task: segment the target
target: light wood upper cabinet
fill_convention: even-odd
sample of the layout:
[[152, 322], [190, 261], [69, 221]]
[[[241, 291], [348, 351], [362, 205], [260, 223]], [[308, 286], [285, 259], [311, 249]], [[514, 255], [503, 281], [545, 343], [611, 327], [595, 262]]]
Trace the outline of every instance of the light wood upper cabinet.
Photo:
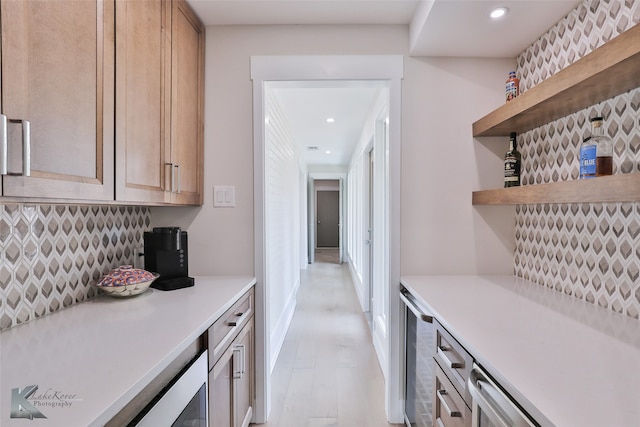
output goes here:
[[203, 174], [203, 124], [202, 117], [204, 89], [203, 85], [204, 27], [183, 1], [118, 1], [116, 5], [116, 162], [116, 201], [158, 204], [202, 204]]
[[[0, 1], [1, 31], [2, 113], [8, 120], [8, 175], [2, 176], [2, 196], [13, 197], [46, 198], [84, 200], [113, 200], [114, 194], [114, 67], [114, 2], [110, 0], [91, 1]], [[14, 120], [27, 120], [30, 124], [30, 176], [15, 176], [23, 171], [23, 124]]]
[[172, 17], [172, 52], [171, 81], [172, 94], [171, 103], [171, 163], [173, 164], [175, 185], [171, 201], [178, 204], [202, 204], [203, 196], [203, 155], [204, 127], [203, 123], [204, 97], [204, 29], [203, 25], [184, 1], [174, 1]]
[[170, 76], [169, 71], [171, 56], [169, 32], [171, 11], [165, 1], [117, 1], [116, 6], [116, 151], [116, 199], [120, 201], [157, 202], [170, 202], [169, 194], [165, 190], [165, 145], [169, 144], [169, 133], [164, 131], [170, 109]]

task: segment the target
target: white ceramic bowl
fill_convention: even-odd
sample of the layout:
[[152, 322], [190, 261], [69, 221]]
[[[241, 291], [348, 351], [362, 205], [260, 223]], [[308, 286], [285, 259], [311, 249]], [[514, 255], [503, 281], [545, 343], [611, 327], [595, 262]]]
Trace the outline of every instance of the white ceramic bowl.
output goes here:
[[111, 296], [118, 297], [126, 297], [138, 295], [146, 291], [149, 287], [159, 276], [159, 274], [149, 272], [145, 270], [135, 269], [131, 265], [126, 265], [117, 268], [111, 271], [97, 282], [95, 286]]

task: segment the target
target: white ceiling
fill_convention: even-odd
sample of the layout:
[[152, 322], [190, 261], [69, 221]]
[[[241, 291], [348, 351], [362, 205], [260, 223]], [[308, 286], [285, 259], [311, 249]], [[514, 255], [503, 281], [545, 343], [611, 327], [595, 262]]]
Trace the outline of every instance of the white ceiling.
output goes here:
[[[409, 53], [413, 56], [503, 57], [514, 58], [582, 1], [580, 0], [278, 0], [187, 0], [206, 25], [287, 25], [378, 24], [407, 25], [410, 37]], [[334, 164], [348, 158], [350, 149], [338, 145], [347, 142], [355, 144], [362, 125], [361, 121], [368, 110], [376, 89], [362, 87], [350, 89], [346, 87], [321, 90], [317, 87], [294, 84], [292, 88], [280, 89], [279, 96], [291, 122], [295, 137], [304, 154], [308, 145], [317, 145], [321, 150], [307, 159], [308, 163]], [[499, 21], [492, 21], [487, 15], [494, 6], [505, 6], [509, 8], [507, 16]], [[326, 122], [326, 116], [332, 112], [337, 121], [331, 127]], [[335, 156], [321, 156], [328, 148]]]
[[[307, 165], [328, 165], [343, 166], [348, 165], [352, 154], [360, 138], [361, 131], [366, 124], [366, 118], [381, 91], [382, 84], [371, 82], [332, 82], [328, 83], [307, 81], [280, 84], [272, 89], [280, 103], [287, 117], [301, 156]], [[326, 118], [333, 118], [336, 122], [328, 123]]]

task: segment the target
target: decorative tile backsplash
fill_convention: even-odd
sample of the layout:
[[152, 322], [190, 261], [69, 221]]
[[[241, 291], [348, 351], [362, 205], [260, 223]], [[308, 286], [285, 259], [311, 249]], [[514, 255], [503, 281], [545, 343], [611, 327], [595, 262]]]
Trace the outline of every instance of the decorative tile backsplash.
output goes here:
[[520, 80], [520, 91], [524, 92], [556, 73], [640, 22], [640, 0], [585, 0], [516, 58], [517, 66], [517, 74]]
[[[640, 311], [640, 203], [608, 203], [602, 204], [523, 205], [516, 208], [516, 248], [514, 262], [514, 274], [539, 284], [637, 319]], [[520, 135], [518, 139], [523, 157], [522, 182], [526, 185], [579, 179], [578, 151], [580, 143], [591, 132], [590, 117], [603, 115], [606, 132], [614, 142], [614, 173], [640, 173], [640, 88], [628, 92]], [[517, 72], [521, 80], [520, 86], [523, 91], [534, 86], [636, 24], [640, 23], [640, 2], [633, 0], [586, 0], [517, 57]]]
[[134, 263], [134, 248], [142, 246], [144, 231], [150, 228], [150, 209], [143, 207], [86, 206], [39, 205], [6, 204], [0, 206], [0, 331], [96, 296], [97, 292], [92, 286], [102, 275], [118, 265]]

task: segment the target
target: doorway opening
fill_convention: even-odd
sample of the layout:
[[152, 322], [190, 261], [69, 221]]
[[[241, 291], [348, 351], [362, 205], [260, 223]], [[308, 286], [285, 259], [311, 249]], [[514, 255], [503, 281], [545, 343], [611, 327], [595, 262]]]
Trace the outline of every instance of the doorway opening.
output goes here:
[[342, 244], [341, 233], [342, 226], [341, 222], [342, 214], [341, 210], [342, 206], [341, 199], [342, 194], [340, 180], [314, 180], [315, 208], [315, 249], [314, 260], [329, 263], [342, 264], [341, 248]]
[[[316, 239], [315, 233], [309, 232], [318, 225], [300, 212], [292, 215], [284, 208], [304, 205], [298, 200], [281, 202], [277, 199], [283, 193], [269, 192], [275, 188], [270, 172], [288, 188], [287, 194], [301, 194], [309, 189], [296, 188], [300, 171], [294, 155], [288, 164], [292, 170], [278, 169], [269, 164], [270, 159], [289, 156], [291, 150], [279, 150], [276, 157], [268, 148], [271, 138], [288, 139], [287, 130], [282, 126], [276, 129], [274, 120], [281, 112], [272, 100], [269, 89], [287, 82], [306, 82], [313, 81], [330, 86], [346, 82], [359, 82], [363, 85], [375, 84], [384, 86], [386, 95], [386, 110], [382, 112], [384, 125], [376, 121], [376, 134], [382, 128], [385, 134], [383, 145], [374, 151], [376, 158], [374, 165], [375, 183], [380, 192], [375, 196], [373, 237], [375, 241], [373, 272], [364, 274], [373, 276], [374, 295], [380, 295], [371, 304], [368, 295], [364, 299], [359, 295], [361, 306], [371, 306], [379, 328], [374, 328], [376, 351], [385, 380], [385, 408], [389, 422], [402, 422], [402, 401], [399, 352], [399, 333], [393, 333], [400, 325], [399, 304], [390, 303], [399, 299], [397, 286], [389, 285], [399, 283], [400, 111], [400, 83], [403, 72], [403, 56], [300, 56], [252, 57], [252, 70], [254, 109], [254, 169], [256, 316], [256, 410], [253, 422], [267, 422], [270, 404], [270, 376], [292, 316], [299, 282], [294, 283], [288, 271], [283, 277], [278, 257], [285, 260], [286, 266], [295, 265], [288, 256], [292, 254], [297, 261], [302, 254], [291, 252], [300, 247], [299, 240], [278, 243], [282, 230], [298, 230], [298, 240], [303, 233], [298, 224], [306, 219], [308, 239]], [[368, 173], [368, 153], [362, 152], [363, 157], [351, 164], [344, 181], [347, 202], [347, 206], [360, 206], [345, 211], [348, 219], [339, 222], [339, 235], [346, 243], [338, 248], [350, 248], [343, 255], [345, 262], [363, 269], [363, 249], [368, 231], [360, 227], [364, 221], [358, 222], [366, 210], [362, 208], [364, 173]], [[269, 227], [271, 220], [281, 221], [278, 230]], [[310, 169], [305, 172], [311, 177], [316, 171]], [[358, 194], [349, 191], [354, 188], [361, 188]], [[272, 273], [280, 274], [274, 280]], [[370, 294], [368, 285], [365, 293]]]

